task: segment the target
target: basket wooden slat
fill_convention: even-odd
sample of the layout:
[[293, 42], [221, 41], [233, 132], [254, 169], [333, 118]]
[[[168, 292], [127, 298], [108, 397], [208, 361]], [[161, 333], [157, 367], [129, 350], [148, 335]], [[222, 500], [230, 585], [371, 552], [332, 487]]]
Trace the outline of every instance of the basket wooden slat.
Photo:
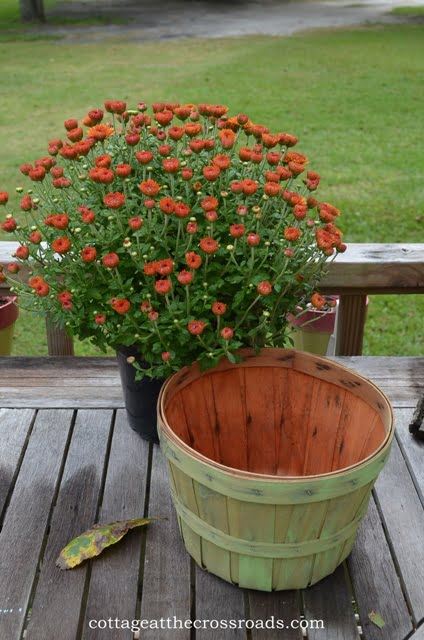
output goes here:
[[393, 431], [392, 411], [388, 400], [377, 387], [354, 372], [323, 358], [290, 350], [269, 349], [257, 355], [250, 353], [238, 366], [222, 360], [217, 368], [201, 373], [196, 365], [172, 376], [164, 386], [159, 399], [159, 430], [162, 448], [169, 461], [173, 496], [182, 536], [187, 549], [198, 564], [226, 580], [244, 587], [264, 590], [305, 588], [332, 572], [350, 553], [374, 483], [389, 454]]

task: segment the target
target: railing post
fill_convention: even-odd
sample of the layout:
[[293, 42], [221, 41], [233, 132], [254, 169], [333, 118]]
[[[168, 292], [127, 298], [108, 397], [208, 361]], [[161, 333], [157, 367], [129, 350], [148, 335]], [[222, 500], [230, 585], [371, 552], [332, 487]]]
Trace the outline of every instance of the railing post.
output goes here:
[[335, 355], [348, 356], [354, 356], [362, 354], [364, 332], [367, 310], [367, 294], [359, 294], [357, 295], [340, 295], [337, 324], [337, 333]]
[[73, 338], [67, 335], [65, 331], [53, 324], [50, 318], [46, 316], [46, 329], [47, 333], [48, 355], [51, 356], [73, 356], [74, 354]]

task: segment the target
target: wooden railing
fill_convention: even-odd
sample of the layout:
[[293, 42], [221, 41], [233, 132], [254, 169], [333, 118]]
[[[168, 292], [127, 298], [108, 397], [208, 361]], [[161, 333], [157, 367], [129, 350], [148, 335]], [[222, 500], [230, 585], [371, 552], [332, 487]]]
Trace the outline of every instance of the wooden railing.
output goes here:
[[[338, 294], [340, 298], [336, 350], [336, 355], [361, 355], [366, 317], [366, 304], [367, 294], [413, 294], [424, 293], [424, 244], [349, 244], [346, 253], [339, 255], [329, 267], [328, 273], [323, 279], [320, 286], [321, 292], [327, 294]], [[49, 355], [73, 355], [73, 340], [62, 330], [55, 328], [47, 317], [46, 324]], [[0, 264], [6, 264], [12, 260], [11, 256], [18, 244], [0, 240]], [[9, 293], [7, 286], [0, 284], [0, 295]], [[20, 276], [25, 277], [23, 270]]]

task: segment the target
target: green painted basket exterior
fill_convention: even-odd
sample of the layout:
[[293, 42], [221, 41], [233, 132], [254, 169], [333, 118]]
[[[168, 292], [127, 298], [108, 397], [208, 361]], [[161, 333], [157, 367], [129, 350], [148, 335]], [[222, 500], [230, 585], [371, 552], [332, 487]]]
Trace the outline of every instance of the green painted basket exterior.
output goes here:
[[210, 370], [201, 374], [196, 368], [184, 369], [168, 379], [161, 392], [158, 403], [158, 426], [161, 448], [169, 463], [172, 499], [176, 510], [181, 535], [188, 552], [200, 566], [225, 580], [243, 587], [266, 591], [304, 588], [315, 583], [331, 573], [351, 552], [360, 523], [367, 509], [372, 487], [389, 456], [393, 434], [393, 413], [386, 397], [373, 383], [344, 367], [324, 358], [291, 350], [264, 349], [259, 356], [251, 356], [238, 366], [220, 362], [218, 369], [256, 365], [266, 351], [264, 366], [296, 367], [300, 370], [310, 373], [319, 369], [320, 376], [335, 382], [335, 377], [355, 394], [364, 393], [369, 396], [367, 400], [382, 417], [386, 434], [377, 450], [359, 463], [334, 472], [303, 477], [264, 475], [227, 467], [198, 453], [176, 435], [166, 419], [166, 406], [170, 396], [199, 376], [210, 375]]

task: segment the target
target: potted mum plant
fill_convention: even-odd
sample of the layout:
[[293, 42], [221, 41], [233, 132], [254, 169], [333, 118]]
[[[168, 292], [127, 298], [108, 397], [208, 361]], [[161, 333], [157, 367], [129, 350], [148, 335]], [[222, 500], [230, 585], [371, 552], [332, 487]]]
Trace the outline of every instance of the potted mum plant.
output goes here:
[[334, 353], [334, 344], [330, 344], [331, 336], [334, 336], [336, 326], [337, 304], [337, 297], [333, 296], [328, 296], [320, 297], [318, 306], [314, 305], [316, 295], [315, 293], [311, 300], [304, 309], [297, 308], [298, 315], [288, 314], [288, 319], [291, 330], [290, 335], [293, 341], [294, 347], [299, 350], [320, 355], [325, 355]]
[[[9, 356], [12, 352], [12, 345], [15, 323], [18, 317], [18, 308], [16, 304], [17, 296], [2, 296], [0, 292], [0, 356]], [[2, 280], [3, 274], [0, 270], [0, 283]]]
[[[225, 105], [153, 103], [150, 111], [144, 102], [129, 110], [125, 102], [113, 100], [82, 118], [65, 120], [65, 135], [48, 141], [48, 155], [19, 167], [30, 182], [27, 194], [19, 187], [24, 220], [19, 223], [11, 209], [1, 226], [21, 243], [8, 269], [12, 279], [23, 263], [30, 263], [31, 271], [27, 282], [14, 281], [22, 305], [50, 314], [52, 320], [80, 338], [87, 338], [103, 350], [107, 345], [116, 349], [121, 366], [131, 427], [137, 414], [146, 416], [146, 408], [134, 408], [132, 393], [148, 384], [146, 399], [155, 415], [157, 394], [164, 378], [197, 360], [202, 369], [216, 366], [223, 357], [236, 364], [241, 347], [284, 346], [288, 327], [287, 315], [311, 298], [318, 308], [326, 301], [315, 291], [327, 261], [346, 249], [336, 223], [338, 208], [313, 196], [321, 177], [309, 168], [307, 156], [292, 149], [299, 141], [288, 132], [271, 133], [266, 126], [255, 124], [244, 114], [230, 116]], [[132, 379], [125, 380], [129, 365]], [[144, 436], [157, 438], [150, 430]]]

